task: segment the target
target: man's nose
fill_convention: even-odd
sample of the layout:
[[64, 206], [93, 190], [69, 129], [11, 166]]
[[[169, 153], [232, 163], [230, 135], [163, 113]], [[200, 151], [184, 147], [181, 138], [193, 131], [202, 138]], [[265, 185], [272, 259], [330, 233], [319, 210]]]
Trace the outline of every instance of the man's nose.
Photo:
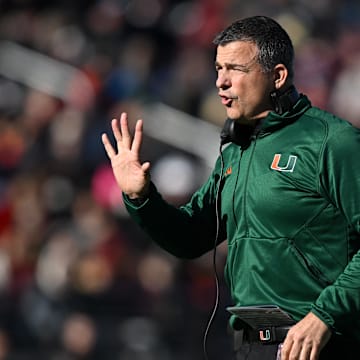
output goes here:
[[217, 76], [216, 83], [216, 87], [219, 89], [229, 88], [231, 86], [231, 82], [229, 78], [228, 77], [225, 72], [221, 72], [219, 71]]

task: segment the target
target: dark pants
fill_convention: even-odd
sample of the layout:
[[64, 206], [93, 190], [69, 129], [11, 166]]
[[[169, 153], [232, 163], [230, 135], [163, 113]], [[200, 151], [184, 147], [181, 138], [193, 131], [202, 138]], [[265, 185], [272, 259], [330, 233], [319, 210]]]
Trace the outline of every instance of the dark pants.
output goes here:
[[251, 333], [247, 330], [243, 330], [235, 331], [233, 333], [234, 344], [235, 360], [271, 360], [275, 360], [277, 353], [279, 344], [267, 344], [265, 345], [256, 340], [256, 334]]
[[249, 343], [251, 344], [246, 343], [246, 344], [241, 345], [239, 349], [235, 353], [235, 360], [246, 360], [275, 360], [278, 349], [278, 344], [272, 345], [274, 344], [269, 344], [265, 345], [258, 343]]
[[[246, 333], [244, 336], [243, 330], [234, 332], [234, 342], [235, 360], [276, 360], [279, 344], [264, 344], [247, 338]], [[320, 360], [354, 360], [360, 358], [359, 352], [360, 348], [360, 344], [349, 341], [340, 336], [336, 336], [334, 335], [320, 353]]]
[[343, 360], [354, 360], [359, 358], [360, 344], [356, 342], [348, 340], [341, 336], [334, 335], [323, 349], [320, 354], [320, 360], [334, 360], [338, 359]]

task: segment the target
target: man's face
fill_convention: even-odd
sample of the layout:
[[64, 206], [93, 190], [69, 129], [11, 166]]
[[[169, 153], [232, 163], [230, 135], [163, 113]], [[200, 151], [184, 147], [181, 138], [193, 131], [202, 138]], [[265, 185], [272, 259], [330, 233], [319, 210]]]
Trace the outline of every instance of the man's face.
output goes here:
[[264, 73], [261, 66], [256, 59], [258, 51], [257, 47], [254, 43], [241, 41], [235, 41], [227, 44], [218, 46], [215, 65], [218, 74], [216, 83], [222, 103], [225, 107], [229, 118], [236, 120], [242, 123], [248, 123], [265, 116], [272, 108], [270, 100], [270, 93], [274, 88], [274, 77], [272, 73]]

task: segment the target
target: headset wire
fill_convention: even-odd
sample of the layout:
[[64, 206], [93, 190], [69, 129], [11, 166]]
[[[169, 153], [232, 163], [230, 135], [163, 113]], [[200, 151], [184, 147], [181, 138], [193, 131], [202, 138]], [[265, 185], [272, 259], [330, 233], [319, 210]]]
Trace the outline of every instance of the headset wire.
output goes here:
[[224, 167], [224, 160], [222, 150], [223, 143], [220, 144], [219, 152], [221, 163], [221, 167], [220, 176], [218, 181], [216, 195], [215, 199], [216, 223], [216, 233], [213, 252], [213, 256], [212, 258], [214, 274], [215, 286], [215, 299], [213, 309], [211, 313], [210, 317], [205, 330], [203, 340], [203, 351], [205, 360], [209, 360], [207, 349], [207, 343], [209, 332], [215, 318], [219, 305], [220, 294], [219, 287], [219, 276], [217, 270], [216, 258], [217, 250], [217, 246], [219, 241], [220, 229], [220, 215], [219, 211], [220, 203], [219, 205], [221, 182], [223, 177]]

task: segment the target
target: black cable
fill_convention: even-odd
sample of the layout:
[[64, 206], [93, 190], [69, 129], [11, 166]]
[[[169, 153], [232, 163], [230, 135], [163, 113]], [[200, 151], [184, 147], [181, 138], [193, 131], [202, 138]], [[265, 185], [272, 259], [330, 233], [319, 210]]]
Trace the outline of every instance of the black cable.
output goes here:
[[215, 200], [216, 214], [216, 233], [213, 252], [213, 264], [215, 283], [216, 289], [215, 300], [212, 312], [206, 327], [203, 340], [203, 349], [205, 360], [208, 360], [207, 346], [206, 346], [210, 328], [213, 322], [217, 312], [219, 305], [219, 299], [220, 295], [219, 290], [219, 278], [217, 270], [216, 261], [216, 252], [219, 239], [220, 229], [220, 218], [221, 214], [219, 214], [219, 206], [222, 206], [219, 203], [220, 190], [221, 186], [221, 182], [223, 177], [224, 165], [224, 160], [222, 152], [222, 142], [220, 145], [219, 153], [221, 161], [221, 166], [220, 177], [218, 183]]

